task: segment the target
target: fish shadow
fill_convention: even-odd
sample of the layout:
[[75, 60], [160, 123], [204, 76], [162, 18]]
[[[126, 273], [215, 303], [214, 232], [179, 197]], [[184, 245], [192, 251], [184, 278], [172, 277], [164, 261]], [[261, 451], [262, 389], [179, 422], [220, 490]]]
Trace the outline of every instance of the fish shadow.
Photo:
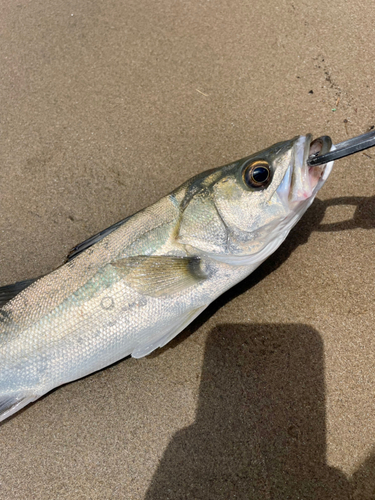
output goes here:
[[213, 499], [217, 500], [244, 499], [252, 500], [289, 499], [343, 500], [351, 498], [352, 485], [342, 472], [328, 465], [326, 459], [326, 428], [323, 342], [318, 332], [310, 326], [302, 324], [222, 324], [213, 329], [208, 336], [203, 364], [196, 420], [192, 425], [179, 431], [174, 435], [163, 456], [145, 497], [146, 500]]

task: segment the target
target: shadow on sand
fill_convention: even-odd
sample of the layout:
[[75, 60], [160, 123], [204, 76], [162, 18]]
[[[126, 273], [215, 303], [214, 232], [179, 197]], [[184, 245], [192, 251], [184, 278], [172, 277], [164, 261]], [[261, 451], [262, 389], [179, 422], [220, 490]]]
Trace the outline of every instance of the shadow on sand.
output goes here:
[[233, 325], [227, 324], [216, 327], [209, 335], [206, 347], [196, 420], [193, 425], [176, 433], [164, 455], [146, 496], [146, 500], [209, 499], [315, 499], [319, 500], [350, 499], [351, 486], [343, 474], [326, 464], [326, 438], [323, 346], [319, 333], [307, 325], [295, 324]]

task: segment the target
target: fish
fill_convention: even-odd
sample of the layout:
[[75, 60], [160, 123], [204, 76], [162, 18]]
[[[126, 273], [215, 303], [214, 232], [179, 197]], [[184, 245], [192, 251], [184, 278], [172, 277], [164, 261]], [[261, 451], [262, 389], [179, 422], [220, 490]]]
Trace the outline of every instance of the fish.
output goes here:
[[324, 154], [334, 148], [329, 137], [314, 139], [308, 134], [298, 136], [221, 167], [211, 169], [194, 177], [152, 205], [117, 223], [76, 246], [70, 253], [65, 264], [37, 280], [28, 280], [0, 288], [0, 393], [0, 422], [58, 386], [77, 380], [128, 356], [140, 358], [165, 345], [177, 335], [219, 296], [249, 275], [278, 248], [311, 204], [331, 172], [333, 162], [309, 167], [306, 160], [312, 155]]

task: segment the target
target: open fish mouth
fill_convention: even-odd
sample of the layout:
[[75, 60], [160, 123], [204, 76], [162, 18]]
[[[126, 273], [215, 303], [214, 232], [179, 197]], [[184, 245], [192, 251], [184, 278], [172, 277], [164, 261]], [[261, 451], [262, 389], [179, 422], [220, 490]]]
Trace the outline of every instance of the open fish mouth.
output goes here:
[[291, 181], [289, 193], [289, 203], [299, 203], [314, 197], [329, 175], [333, 166], [333, 162], [317, 166], [308, 166], [307, 161], [310, 156], [322, 155], [332, 150], [334, 147], [329, 136], [322, 136], [312, 141], [311, 133], [306, 135], [298, 137], [295, 143], [294, 152], [295, 153], [293, 170], [291, 176]]
[[[305, 161], [312, 156], [320, 156], [327, 153], [331, 151], [332, 145], [332, 139], [328, 136], [322, 136], [312, 141], [311, 141], [308, 147], [306, 147], [306, 151], [309, 151]], [[319, 181], [324, 175], [325, 170], [327, 163], [319, 166], [308, 166], [309, 173], [311, 185], [314, 189], [316, 187]]]

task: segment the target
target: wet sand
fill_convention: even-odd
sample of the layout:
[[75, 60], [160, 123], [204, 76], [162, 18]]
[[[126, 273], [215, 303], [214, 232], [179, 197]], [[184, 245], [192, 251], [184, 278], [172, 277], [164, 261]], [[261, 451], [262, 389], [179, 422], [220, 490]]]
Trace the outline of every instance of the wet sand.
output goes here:
[[[0, 498], [6, 500], [212, 499], [375, 499], [375, 384], [374, 291], [375, 269], [375, 149], [338, 161], [329, 179], [313, 205], [279, 250], [248, 278], [217, 301], [170, 345], [143, 360], [128, 359], [92, 376], [60, 388], [0, 425]], [[374, 8], [359, 1], [241, 1], [81, 1], [6, 0], [0, 4], [0, 125], [0, 285], [41, 275], [58, 267], [74, 244], [155, 201], [196, 173], [234, 160], [299, 134], [330, 135], [336, 143], [375, 127]]]

